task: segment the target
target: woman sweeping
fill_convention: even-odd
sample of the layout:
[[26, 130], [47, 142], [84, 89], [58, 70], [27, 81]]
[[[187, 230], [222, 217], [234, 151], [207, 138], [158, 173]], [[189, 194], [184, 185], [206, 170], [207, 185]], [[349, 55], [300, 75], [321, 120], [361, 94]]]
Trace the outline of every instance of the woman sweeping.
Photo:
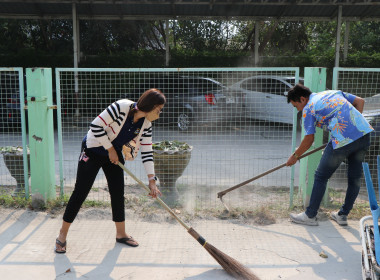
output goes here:
[[137, 241], [127, 234], [125, 228], [124, 185], [123, 170], [117, 165], [119, 161], [124, 164], [123, 153], [126, 160], [133, 160], [136, 156], [140, 147], [142, 160], [149, 182], [150, 195], [154, 198], [161, 194], [156, 185], [156, 179], [154, 171], [152, 144], [152, 121], [158, 119], [166, 101], [164, 94], [156, 89], [150, 89], [143, 93], [136, 103], [126, 99], [116, 101], [94, 119], [86, 136], [83, 140], [78, 165], [77, 176], [74, 190], [66, 207], [61, 228], [55, 243], [55, 253], [65, 253], [67, 244], [66, 240], [69, 229], [90, 191], [98, 173], [101, 167], [106, 177], [111, 199], [112, 217], [116, 227], [116, 242], [135, 247], [139, 245]]

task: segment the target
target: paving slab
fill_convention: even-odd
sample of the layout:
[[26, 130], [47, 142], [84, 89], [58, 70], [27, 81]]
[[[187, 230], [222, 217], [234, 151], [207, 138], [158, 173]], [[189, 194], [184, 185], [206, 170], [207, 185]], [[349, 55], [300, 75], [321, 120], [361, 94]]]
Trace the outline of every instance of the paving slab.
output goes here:
[[[115, 227], [111, 219], [83, 216], [75, 220], [69, 232], [67, 254], [56, 254], [53, 249], [54, 242], [59, 230], [62, 216], [52, 217], [48, 213], [26, 210], [0, 209], [0, 280], [55, 279], [155, 279], [176, 280], [180, 279], [197, 280], [216, 279], [227, 280], [232, 279], [199, 243], [190, 236], [182, 226], [177, 223], [144, 221], [135, 217], [126, 221], [127, 230], [141, 245], [135, 249], [115, 242]], [[305, 226], [294, 224], [286, 219], [271, 225], [263, 226], [244, 224], [227, 220], [195, 220], [190, 225], [210, 243], [220, 250], [239, 261], [254, 272], [261, 279], [326, 279], [330, 280], [361, 279], [361, 246], [359, 228], [359, 221], [350, 221], [348, 226], [342, 227], [330, 220], [320, 222], [319, 226]], [[319, 256], [322, 251], [326, 254], [327, 258]]]

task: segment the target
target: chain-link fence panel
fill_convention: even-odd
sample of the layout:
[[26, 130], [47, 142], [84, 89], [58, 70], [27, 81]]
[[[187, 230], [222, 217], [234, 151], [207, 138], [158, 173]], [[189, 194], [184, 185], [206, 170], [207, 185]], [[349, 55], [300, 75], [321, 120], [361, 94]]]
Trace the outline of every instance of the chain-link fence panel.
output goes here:
[[[341, 90], [358, 96], [365, 99], [363, 114], [366, 119], [372, 126], [375, 130], [371, 134], [371, 145], [367, 153], [365, 160], [369, 165], [370, 170], [374, 182], [374, 186], [378, 189], [377, 166], [376, 159], [377, 155], [380, 155], [380, 69], [370, 68], [334, 68], [333, 84], [333, 88]], [[343, 190], [335, 198], [343, 202], [346, 188], [347, 188], [347, 166], [345, 161], [334, 174], [329, 183], [329, 190]], [[360, 198], [364, 200], [368, 200], [364, 177], [363, 177], [361, 185]]]
[[[62, 125], [62, 148], [63, 184], [65, 193], [71, 193], [75, 183], [77, 165], [82, 140], [88, 131], [90, 122], [114, 101], [125, 98], [136, 101], [145, 90], [156, 87], [165, 94], [167, 102], [158, 120], [153, 123], [153, 142], [170, 141], [186, 142], [192, 149], [183, 159], [179, 155], [172, 157], [168, 155], [162, 159], [159, 153], [155, 153], [155, 165], [160, 187], [169, 186], [178, 192], [178, 203], [192, 210], [197, 209], [224, 208], [217, 197], [218, 192], [253, 177], [286, 161], [291, 153], [296, 130], [293, 126], [293, 118], [296, 112], [286, 99], [287, 90], [300, 79], [298, 68], [239, 68], [229, 69], [215, 68], [203, 69], [56, 69], [57, 94], [60, 98], [60, 106]], [[230, 206], [251, 209], [259, 207], [278, 207], [281, 203], [286, 210], [289, 206], [289, 191], [292, 175], [292, 168], [284, 168], [259, 179], [226, 195], [224, 199]], [[94, 199], [108, 200], [107, 181], [101, 171], [96, 180], [89, 197]], [[126, 167], [147, 183], [147, 178], [140, 156], [135, 161], [126, 163]], [[126, 193], [131, 192], [136, 183], [126, 175]]]
[[26, 146], [26, 123], [25, 119], [26, 91], [24, 91], [24, 76], [22, 68], [0, 68], [0, 99], [1, 97], [0, 107], [0, 192], [5, 194], [10, 193], [14, 195], [24, 195], [26, 187], [28, 193], [28, 165]]

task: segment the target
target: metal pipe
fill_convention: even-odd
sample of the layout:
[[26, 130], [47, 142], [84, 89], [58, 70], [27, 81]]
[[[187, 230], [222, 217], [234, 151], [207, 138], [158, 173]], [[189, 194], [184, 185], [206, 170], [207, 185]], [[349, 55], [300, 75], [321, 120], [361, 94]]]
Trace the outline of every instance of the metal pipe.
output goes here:
[[[296, 147], [296, 140], [297, 132], [298, 118], [297, 120], [298, 113], [295, 107], [293, 110], [293, 120], [292, 139], [292, 153], [295, 151]], [[295, 165], [291, 166], [291, 172], [290, 189], [289, 208], [292, 208], [293, 204], [294, 186], [295, 169]], [[299, 81], [299, 70], [297, 70], [296, 73], [295, 77], [296, 79], [296, 85]], [[302, 125], [302, 120], [301, 122], [301, 127]], [[301, 129], [302, 131], [302, 126]]]
[[24, 182], [25, 194], [25, 198], [29, 198], [29, 170], [28, 157], [26, 133], [26, 124], [25, 111], [27, 108], [27, 106], [25, 106], [24, 93], [24, 79], [23, 68], [17, 68], [19, 80], [20, 102], [21, 125], [22, 135], [23, 157]]
[[[78, 68], [78, 33], [77, 22], [78, 24], [77, 17], [76, 4], [72, 2], [72, 10], [73, 38], [73, 42], [74, 62], [74, 68]], [[78, 76], [78, 72], [76, 71], [75, 70], [74, 75], [75, 99], [77, 104], [76, 109], [75, 116], [79, 116], [79, 95]]]
[[254, 54], [254, 62], [255, 66], [258, 66], [259, 62], [259, 52], [258, 54], [259, 46], [259, 23], [257, 20], [255, 23], [255, 37]]
[[[360, 219], [360, 228], [361, 240], [362, 248], [364, 256], [363, 257], [364, 261], [364, 265], [366, 274], [369, 273], [369, 268], [368, 255], [366, 242], [365, 238], [366, 236], [364, 228], [364, 222], [370, 219], [372, 219], [372, 216], [366, 216]], [[366, 277], [369, 277], [369, 275], [366, 275]], [[370, 240], [369, 241], [370, 243]]]
[[165, 60], [165, 64], [167, 68], [169, 65], [170, 58], [169, 49], [169, 20], [166, 20], [165, 23], [165, 38], [166, 36], [165, 45], [165, 54], [166, 52]]
[[345, 61], [347, 60], [348, 52], [348, 42], [350, 27], [350, 22], [346, 21], [345, 24], [344, 44], [343, 59]]
[[60, 83], [61, 79], [60, 78], [60, 73], [61, 73], [57, 68], [55, 72], [56, 84], [56, 88], [57, 108], [57, 135], [58, 139], [59, 159], [60, 180], [60, 197], [62, 198], [64, 195], [64, 184], [63, 165], [63, 150], [62, 131], [61, 110], [61, 100]]
[[341, 29], [342, 13], [342, 6], [339, 6], [338, 9], [337, 23], [336, 38], [335, 56], [335, 67], [339, 67], [339, 58], [340, 44], [341, 38], [340, 33]]

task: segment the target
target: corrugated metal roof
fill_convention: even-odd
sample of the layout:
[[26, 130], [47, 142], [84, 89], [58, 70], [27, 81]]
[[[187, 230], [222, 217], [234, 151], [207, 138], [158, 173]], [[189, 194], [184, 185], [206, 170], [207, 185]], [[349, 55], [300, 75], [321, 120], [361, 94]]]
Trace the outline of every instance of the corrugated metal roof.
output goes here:
[[192, 18], [197, 19], [214, 19], [218, 18], [231, 19], [248, 19], [252, 20], [259, 19], [300, 20], [329, 20], [337, 16], [338, 6], [342, 5], [342, 20], [380, 20], [380, 0], [219, 0], [143, 0], [139, 1], [125, 0], [40, 0], [0, 0], [0, 18], [72, 18], [72, 4], [76, 2], [77, 17], [81, 19], [177, 19], [181, 18], [186, 19]]

